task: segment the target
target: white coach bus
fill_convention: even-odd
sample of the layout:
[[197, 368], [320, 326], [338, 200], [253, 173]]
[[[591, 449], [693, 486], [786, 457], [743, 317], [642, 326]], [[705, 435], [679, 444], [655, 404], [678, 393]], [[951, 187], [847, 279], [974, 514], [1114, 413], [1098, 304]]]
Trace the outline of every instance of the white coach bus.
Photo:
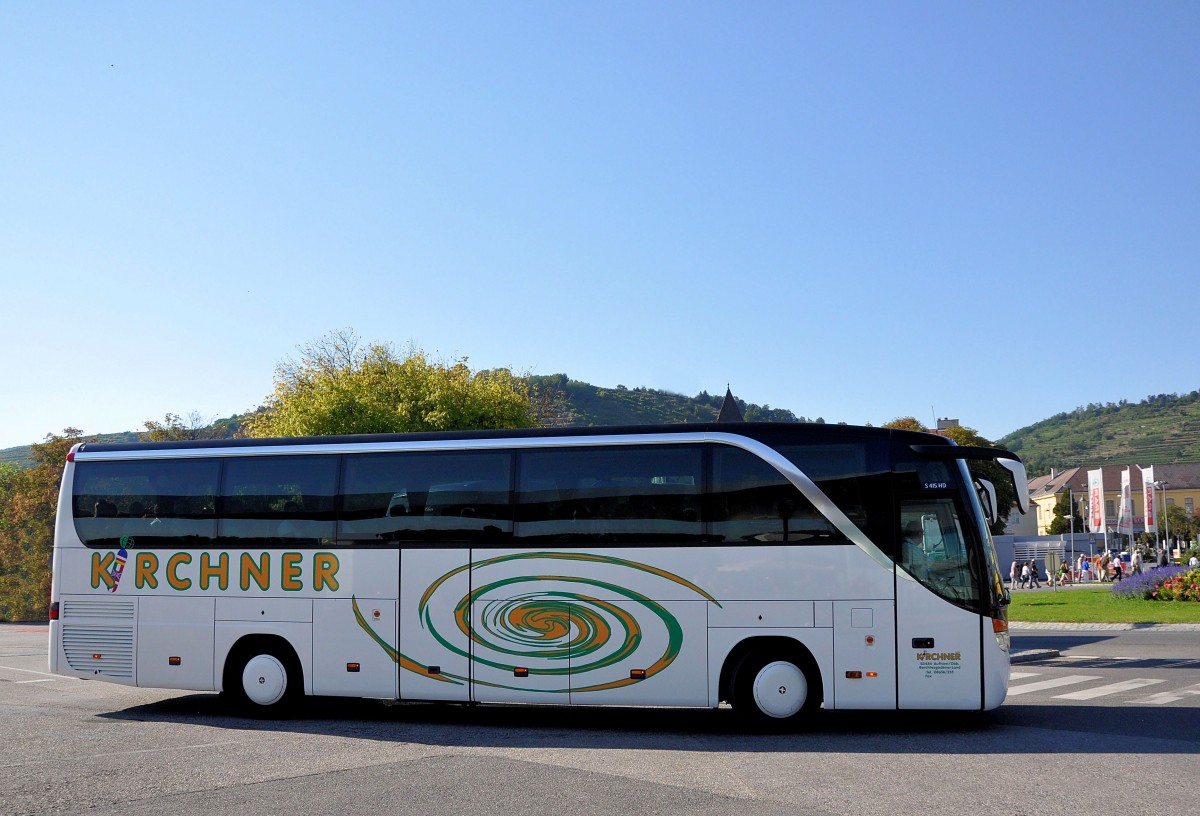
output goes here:
[[845, 425], [730, 424], [131, 444], [79, 444], [68, 456], [59, 503], [53, 565], [49, 659], [52, 673], [144, 687], [222, 692], [246, 711], [274, 715], [307, 694], [408, 700], [716, 707], [723, 701], [766, 723], [801, 717], [815, 709], [992, 709], [1004, 702], [1009, 674], [1006, 595], [988, 529], [996, 490], [967, 464], [988, 459], [1008, 469], [1022, 507], [1027, 503], [1023, 465], [1001, 449], [960, 447], [937, 435]]

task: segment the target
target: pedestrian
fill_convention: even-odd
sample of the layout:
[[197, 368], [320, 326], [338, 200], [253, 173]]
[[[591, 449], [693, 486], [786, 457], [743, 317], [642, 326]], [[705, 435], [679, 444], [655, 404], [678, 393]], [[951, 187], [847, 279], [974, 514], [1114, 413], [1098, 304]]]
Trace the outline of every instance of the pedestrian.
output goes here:
[[1030, 581], [1030, 569], [1028, 563], [1023, 563], [1021, 569], [1021, 588], [1026, 588]]
[[1036, 560], [1030, 560], [1030, 573], [1032, 588], [1040, 588], [1040, 584], [1038, 571], [1036, 563]]
[[1017, 559], [1016, 561], [1015, 557], [1011, 564], [1010, 571], [1010, 592], [1015, 590], [1020, 576], [1020, 572]]

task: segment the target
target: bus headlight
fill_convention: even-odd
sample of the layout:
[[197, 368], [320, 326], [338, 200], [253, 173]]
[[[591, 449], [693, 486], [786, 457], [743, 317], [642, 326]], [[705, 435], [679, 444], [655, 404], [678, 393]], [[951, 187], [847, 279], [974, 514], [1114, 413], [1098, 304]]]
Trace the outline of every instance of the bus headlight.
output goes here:
[[1011, 638], [1007, 621], [999, 618], [992, 618], [993, 631], [998, 645], [1004, 652], [1009, 653], [1011, 646]]

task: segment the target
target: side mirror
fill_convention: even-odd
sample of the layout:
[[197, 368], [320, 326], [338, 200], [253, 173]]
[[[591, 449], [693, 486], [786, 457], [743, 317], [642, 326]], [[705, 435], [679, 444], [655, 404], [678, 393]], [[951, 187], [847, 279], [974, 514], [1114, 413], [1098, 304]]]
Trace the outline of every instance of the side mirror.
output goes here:
[[1018, 459], [999, 458], [995, 461], [1012, 475], [1018, 508], [1022, 514], [1027, 514], [1029, 510], [1028, 476], [1024, 464]]
[[997, 507], [998, 503], [994, 484], [989, 481], [973, 473], [972, 475], [976, 484], [978, 494], [986, 516], [993, 525], [998, 522], [998, 514]]

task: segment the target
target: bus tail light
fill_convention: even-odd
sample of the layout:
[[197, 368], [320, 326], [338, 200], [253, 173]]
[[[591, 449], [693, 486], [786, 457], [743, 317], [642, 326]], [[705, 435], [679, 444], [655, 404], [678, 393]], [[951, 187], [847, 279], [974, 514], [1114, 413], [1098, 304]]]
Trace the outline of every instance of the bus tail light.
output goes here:
[[59, 620], [59, 602], [55, 601], [50, 603], [49, 610], [49, 620], [54, 621]]

